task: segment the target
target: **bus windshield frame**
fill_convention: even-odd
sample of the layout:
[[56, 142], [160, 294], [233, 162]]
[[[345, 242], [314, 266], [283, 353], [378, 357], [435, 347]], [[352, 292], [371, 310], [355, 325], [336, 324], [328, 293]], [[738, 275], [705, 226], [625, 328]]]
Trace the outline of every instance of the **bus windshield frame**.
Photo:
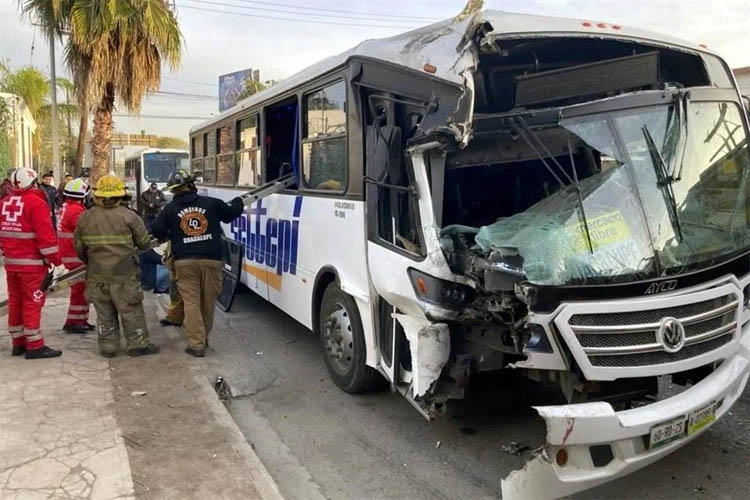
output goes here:
[[142, 173], [143, 177], [147, 182], [162, 183], [167, 182], [169, 175], [180, 167], [190, 171], [190, 166], [189, 154], [186, 152], [173, 152], [158, 151], [154, 152], [142, 153]]

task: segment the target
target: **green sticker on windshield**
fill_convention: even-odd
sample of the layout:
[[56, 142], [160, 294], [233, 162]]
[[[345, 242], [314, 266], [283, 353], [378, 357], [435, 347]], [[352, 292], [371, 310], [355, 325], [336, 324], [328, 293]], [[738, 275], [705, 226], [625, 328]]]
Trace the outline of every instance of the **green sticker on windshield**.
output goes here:
[[[614, 211], [592, 218], [587, 218], [587, 224], [593, 249], [597, 250], [616, 243], [621, 243], [631, 238], [631, 232], [620, 211]], [[579, 222], [574, 224], [566, 225], [565, 229], [568, 234], [573, 245], [573, 249], [575, 253], [589, 252], [589, 248], [586, 236], [586, 226]]]

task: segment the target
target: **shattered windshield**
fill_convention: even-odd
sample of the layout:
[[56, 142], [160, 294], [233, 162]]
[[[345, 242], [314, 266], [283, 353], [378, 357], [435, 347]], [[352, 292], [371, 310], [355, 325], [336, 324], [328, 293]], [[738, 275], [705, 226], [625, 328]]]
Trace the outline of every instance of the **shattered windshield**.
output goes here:
[[568, 185], [521, 212], [480, 228], [474, 240], [484, 253], [513, 247], [523, 259], [523, 269], [529, 281], [539, 284], [560, 285], [621, 282], [676, 274], [718, 263], [747, 248], [750, 234], [750, 209], [747, 205], [748, 145], [738, 105], [727, 102], [690, 102], [670, 104], [596, 114], [561, 121], [560, 126], [567, 130], [598, 166], [594, 173], [578, 182], [579, 195], [574, 186]]

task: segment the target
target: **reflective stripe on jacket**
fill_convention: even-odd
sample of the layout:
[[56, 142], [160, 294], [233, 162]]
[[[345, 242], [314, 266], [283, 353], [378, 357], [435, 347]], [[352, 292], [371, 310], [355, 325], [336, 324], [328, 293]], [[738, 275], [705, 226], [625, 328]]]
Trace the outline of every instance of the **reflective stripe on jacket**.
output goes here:
[[49, 208], [45, 193], [35, 188], [25, 190], [15, 189], [6, 197], [0, 201], [0, 246], [4, 255], [6, 268], [11, 271], [22, 271], [37, 270], [42, 266], [46, 266], [48, 262], [57, 265], [62, 264], [56, 236], [49, 214]]
[[141, 218], [134, 212], [120, 205], [109, 207], [96, 205], [82, 214], [74, 231], [74, 245], [78, 258], [86, 262], [88, 266], [87, 278], [90, 283], [121, 283], [139, 279], [139, 269], [137, 256], [140, 250], [148, 248], [150, 237]]
[[76, 253], [73, 242], [74, 232], [80, 216], [86, 211], [85, 207], [81, 201], [67, 199], [59, 211], [58, 236], [60, 251], [63, 263], [67, 265], [66, 267], [76, 267], [82, 263]]

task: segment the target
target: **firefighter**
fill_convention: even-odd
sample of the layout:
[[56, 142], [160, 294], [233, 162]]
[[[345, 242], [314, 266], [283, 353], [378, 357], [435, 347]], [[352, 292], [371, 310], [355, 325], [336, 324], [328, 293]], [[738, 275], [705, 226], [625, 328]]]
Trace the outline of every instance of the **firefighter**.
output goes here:
[[159, 349], [157, 345], [150, 343], [142, 304], [143, 294], [139, 281], [138, 250], [148, 249], [150, 238], [140, 217], [135, 213], [122, 205], [122, 198], [127, 195], [123, 181], [114, 175], [106, 175], [98, 180], [94, 194], [94, 206], [81, 215], [74, 233], [74, 244], [77, 255], [87, 266], [87, 280], [85, 296], [88, 302], [93, 304], [97, 314], [97, 327], [100, 353], [105, 357], [114, 357], [120, 349], [120, 338], [119, 317], [127, 343], [127, 352], [131, 357], [158, 353]]
[[154, 221], [151, 233], [158, 239], [170, 239], [178, 290], [184, 305], [184, 327], [189, 345], [184, 351], [196, 357], [203, 357], [212, 325], [216, 299], [221, 289], [223, 252], [221, 223], [228, 223], [242, 214], [244, 207], [242, 200], [238, 197], [229, 204], [215, 198], [197, 195], [194, 177], [184, 169], [178, 169], [169, 176], [168, 187], [175, 196]]
[[169, 288], [169, 292], [170, 302], [166, 309], [166, 314], [164, 318], [160, 319], [161, 326], [182, 326], [184, 319], [184, 305], [178, 290], [177, 285], [174, 263], [174, 258], [171, 249], [171, 243], [167, 243], [166, 249], [162, 259], [169, 272], [170, 281]]
[[142, 193], [139, 201], [147, 230], [150, 230], [153, 222], [161, 210], [166, 204], [166, 199], [162, 191], [158, 189], [157, 184], [152, 182], [148, 190], [147, 190]]
[[[62, 190], [63, 202], [59, 213], [58, 232], [59, 245], [63, 264], [68, 271], [72, 271], [83, 265], [76, 253], [73, 242], [73, 235], [80, 216], [86, 211], [85, 200], [89, 192], [89, 186], [82, 178], [69, 180]], [[86, 282], [75, 283], [71, 288], [69, 308], [63, 330], [68, 333], [83, 334], [95, 329], [94, 325], [88, 324], [89, 305], [85, 298]]]
[[49, 264], [60, 266], [61, 262], [56, 235], [49, 216], [49, 208], [45, 193], [40, 190], [36, 171], [24, 167], [16, 170], [13, 175], [14, 189], [0, 202], [0, 244], [4, 257], [9, 300], [8, 307], [8, 325], [12, 340], [12, 356], [25, 355], [26, 359], [36, 359], [57, 357], [61, 355], [61, 351], [46, 346], [40, 327], [41, 313], [46, 297], [42, 284], [47, 276]]

